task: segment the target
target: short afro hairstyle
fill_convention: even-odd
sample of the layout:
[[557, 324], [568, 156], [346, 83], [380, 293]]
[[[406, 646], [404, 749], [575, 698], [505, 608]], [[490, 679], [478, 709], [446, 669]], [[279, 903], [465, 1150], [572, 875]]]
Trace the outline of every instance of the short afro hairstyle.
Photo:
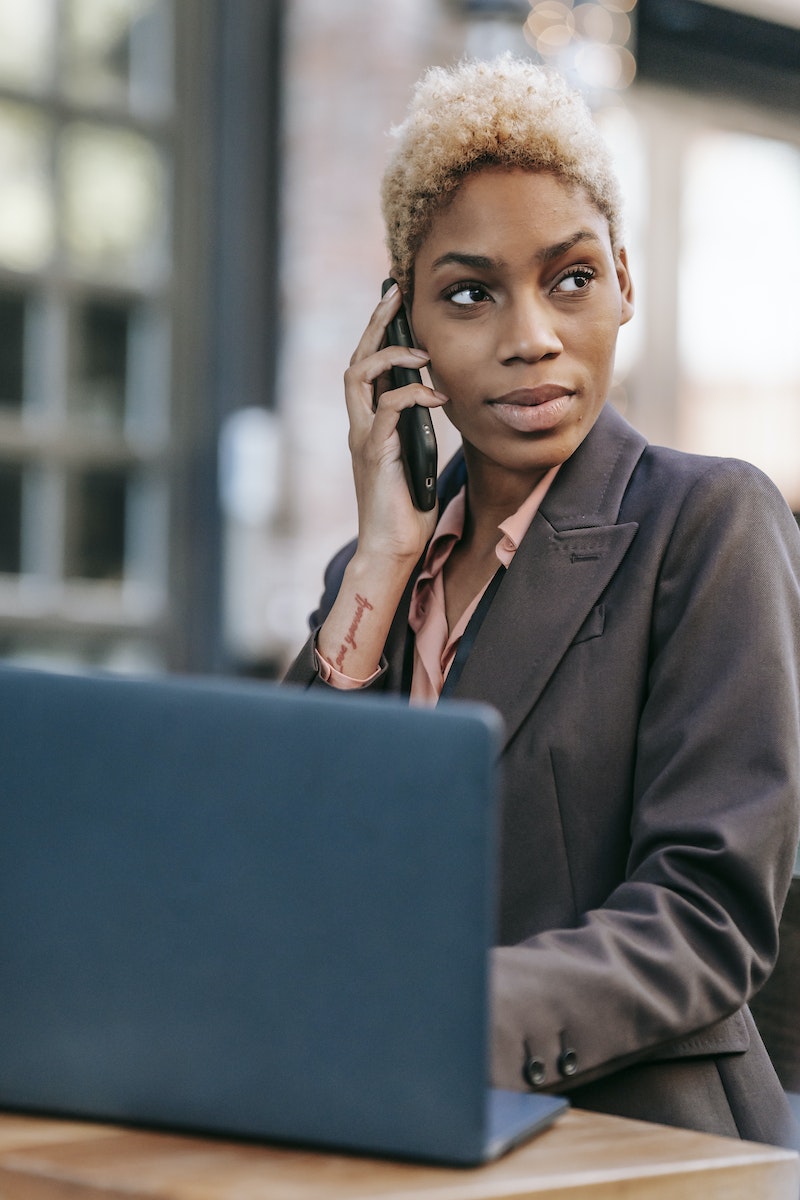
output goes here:
[[581, 187], [608, 221], [612, 249], [616, 255], [622, 240], [622, 207], [619, 188], [608, 149], [583, 98], [557, 72], [508, 53], [488, 62], [466, 60], [451, 68], [431, 67], [416, 85], [405, 121], [391, 131], [396, 143], [382, 181], [381, 199], [392, 272], [406, 296], [413, 292], [413, 263], [438, 211], [453, 197], [461, 182], [474, 171], [491, 166], [552, 173], [574, 187]]

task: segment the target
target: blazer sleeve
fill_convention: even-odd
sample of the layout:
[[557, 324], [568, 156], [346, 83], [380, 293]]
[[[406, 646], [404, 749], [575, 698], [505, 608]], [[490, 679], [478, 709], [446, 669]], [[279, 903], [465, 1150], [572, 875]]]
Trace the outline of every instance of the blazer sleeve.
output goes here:
[[493, 950], [493, 1082], [506, 1087], [534, 1086], [553, 1091], [578, 1085], [639, 1060], [747, 1048], [747, 1033], [734, 1015], [769, 975], [777, 953], [777, 925], [792, 874], [800, 817], [800, 706], [798, 676], [800, 653], [800, 534], [778, 490], [754, 467], [723, 460], [706, 470], [688, 491], [668, 538], [655, 584], [647, 694], [640, 714], [630, 824], [630, 850], [625, 878], [601, 906], [580, 916], [576, 927], [542, 932], [522, 943]]

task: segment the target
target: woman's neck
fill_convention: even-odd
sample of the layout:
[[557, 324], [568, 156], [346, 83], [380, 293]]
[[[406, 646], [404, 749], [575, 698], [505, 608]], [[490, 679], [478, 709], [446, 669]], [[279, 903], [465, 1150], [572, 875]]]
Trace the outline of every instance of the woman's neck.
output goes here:
[[467, 499], [463, 540], [465, 547], [473, 547], [479, 555], [495, 548], [498, 538], [498, 526], [517, 511], [546, 473], [544, 469], [531, 472], [516, 472], [488, 461], [482, 457], [470, 452], [470, 448], [465, 446], [464, 451], [467, 468]]

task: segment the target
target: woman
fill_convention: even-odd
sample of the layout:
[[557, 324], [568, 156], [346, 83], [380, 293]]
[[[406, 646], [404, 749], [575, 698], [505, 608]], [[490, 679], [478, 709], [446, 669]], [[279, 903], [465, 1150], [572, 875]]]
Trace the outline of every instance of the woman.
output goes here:
[[[358, 538], [332, 562], [311, 637], [286, 677], [305, 686], [407, 691], [412, 703], [435, 704], [441, 694], [490, 702], [506, 722], [499, 942], [493, 954], [493, 1081], [497, 1086], [564, 1091], [581, 1107], [791, 1146], [798, 1133], [746, 1005], [772, 969], [798, 834], [799, 759], [800, 541], [794, 520], [771, 482], [749, 465], [652, 447], [607, 404], [618, 330], [633, 314], [633, 289], [622, 239], [619, 198], [608, 156], [583, 102], [555, 76], [511, 57], [430, 72], [419, 84], [384, 180], [383, 202], [395, 288], [380, 301], [344, 376], [358, 509]], [[441, 474], [438, 510], [420, 513], [411, 503], [399, 456], [398, 413], [413, 404], [442, 408], [462, 436], [463, 449]], [[403, 291], [418, 351], [383, 344]], [[428, 365], [433, 386], [388, 387], [390, 367]]]

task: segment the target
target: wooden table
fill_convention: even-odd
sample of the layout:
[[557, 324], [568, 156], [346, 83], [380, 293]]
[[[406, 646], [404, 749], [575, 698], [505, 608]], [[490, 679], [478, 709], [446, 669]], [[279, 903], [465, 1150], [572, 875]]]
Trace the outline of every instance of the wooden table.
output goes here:
[[111, 1126], [0, 1114], [0, 1197], [4, 1200], [190, 1200], [500, 1200], [529, 1197], [533, 1200], [621, 1200], [797, 1200], [800, 1189], [800, 1162], [793, 1152], [572, 1109], [545, 1133], [496, 1163], [473, 1170], [437, 1168], [119, 1128]]

